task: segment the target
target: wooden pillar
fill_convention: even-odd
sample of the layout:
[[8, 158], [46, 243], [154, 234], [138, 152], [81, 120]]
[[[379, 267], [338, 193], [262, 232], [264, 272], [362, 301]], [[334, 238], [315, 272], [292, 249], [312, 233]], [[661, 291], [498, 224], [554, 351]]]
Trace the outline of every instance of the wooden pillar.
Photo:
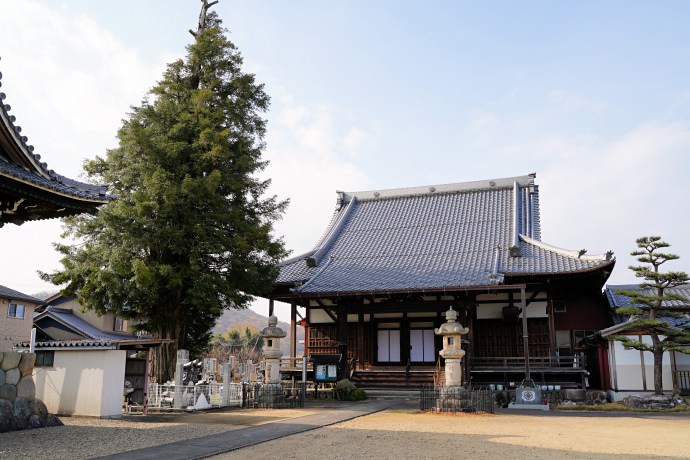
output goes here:
[[370, 314], [369, 329], [369, 338], [370, 336], [369, 344], [370, 342], [369, 351], [369, 363], [374, 364], [377, 359], [377, 348], [378, 344], [376, 339], [377, 335], [374, 318], [373, 309]]
[[525, 364], [525, 380], [530, 380], [529, 353], [529, 347], [528, 342], [529, 338], [528, 333], [527, 317], [525, 291], [524, 286], [521, 290], [521, 297], [522, 317], [523, 339], [524, 352]]
[[340, 343], [340, 353], [342, 354], [340, 372], [340, 378], [350, 378], [347, 374], [348, 362], [348, 334], [347, 311], [346, 306], [342, 306], [337, 309], [338, 331], [338, 340]]
[[152, 358], [152, 347], [149, 347], [147, 351], [146, 360], [144, 382], [144, 397], [143, 414], [145, 417], [148, 413], [148, 408], [150, 385], [151, 362]]
[[357, 367], [362, 369], [362, 362], [364, 359], [364, 347], [363, 343], [364, 339], [364, 317], [362, 313], [358, 313], [358, 327], [357, 348], [356, 352], [358, 364]]
[[554, 311], [553, 300], [552, 293], [550, 287], [547, 290], [547, 311], [549, 332], [550, 346], [550, 356], [556, 356], [555, 324]]
[[272, 299], [269, 299], [269, 317], [274, 315], [274, 299], [270, 298]]
[[401, 334], [400, 341], [401, 351], [400, 356], [401, 360], [401, 364], [405, 365], [410, 363], [410, 346], [411, 348], [410, 339], [410, 333], [409, 324], [407, 318], [407, 312], [403, 312], [403, 317], [401, 321], [400, 334]]
[[291, 303], [291, 312], [290, 335], [290, 355], [291, 361], [290, 366], [295, 368], [296, 362], [295, 360], [296, 356], [297, 343], [296, 322], [296, 311], [297, 309], [296, 300], [293, 299]]
[[465, 357], [466, 365], [466, 378], [468, 386], [471, 385], [471, 379], [472, 365], [474, 357], [475, 345], [475, 328], [477, 323], [475, 320], [476, 316], [477, 304], [473, 302], [469, 307], [469, 311], [467, 315], [467, 322], [466, 327], [470, 328], [467, 337], [468, 343]]

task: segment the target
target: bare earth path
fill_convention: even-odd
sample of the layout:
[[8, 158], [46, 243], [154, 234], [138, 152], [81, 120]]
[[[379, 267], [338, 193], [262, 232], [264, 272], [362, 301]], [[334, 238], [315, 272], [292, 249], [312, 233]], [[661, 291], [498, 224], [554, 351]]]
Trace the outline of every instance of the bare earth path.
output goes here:
[[512, 414], [478, 415], [449, 415], [389, 410], [312, 431], [260, 444], [212, 457], [216, 460], [313, 458], [328, 459], [483, 459], [514, 458], [545, 459], [690, 458], [690, 417], [649, 415], [575, 414], [516, 415]]
[[[217, 459], [285, 459], [298, 458], [341, 459], [461, 459], [527, 458], [534, 459], [690, 458], [690, 414], [639, 414], [542, 412], [527, 414], [505, 412], [493, 415], [450, 415], [421, 413], [415, 409], [419, 403], [408, 402], [401, 405], [405, 410], [388, 410], [236, 450], [210, 458]], [[200, 414], [166, 415], [115, 421], [80, 418], [64, 418], [65, 426], [38, 430], [0, 434], [0, 459], [38, 458], [63, 459], [86, 459], [185, 440], [207, 437], [239, 436], [232, 431], [250, 427], [278, 425], [294, 422], [306, 416], [325, 414], [334, 409], [356, 409], [360, 403], [311, 403], [303, 410], [232, 410]], [[136, 458], [138, 453], [131, 452], [122, 457]]]

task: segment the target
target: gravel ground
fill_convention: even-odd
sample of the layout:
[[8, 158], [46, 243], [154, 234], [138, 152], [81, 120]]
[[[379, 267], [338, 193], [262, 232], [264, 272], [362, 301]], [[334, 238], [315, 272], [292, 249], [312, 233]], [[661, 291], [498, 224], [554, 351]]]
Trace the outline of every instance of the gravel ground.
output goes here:
[[493, 415], [437, 414], [389, 410], [308, 432], [283, 438], [212, 457], [214, 460], [307, 458], [332, 459], [449, 459], [465, 458], [478, 459], [513, 458], [548, 459], [686, 458], [690, 457], [690, 417], [609, 416], [597, 417], [574, 414], [534, 415], [497, 414]]
[[191, 413], [168, 413], [154, 414], [147, 417], [128, 417], [123, 420], [108, 420], [86, 417], [61, 417], [64, 426], [0, 434], [0, 459], [48, 459], [52, 460], [73, 459], [86, 459], [220, 433], [241, 428], [289, 419], [331, 409], [338, 406], [323, 402], [304, 409], [263, 410], [259, 409], [231, 409], [227, 410]]
[[188, 439], [219, 433], [242, 427], [243, 426], [175, 423], [149, 423], [115, 420], [104, 420], [92, 418], [62, 417], [64, 426], [0, 434], [0, 459], [49, 459], [54, 460], [85, 459]]

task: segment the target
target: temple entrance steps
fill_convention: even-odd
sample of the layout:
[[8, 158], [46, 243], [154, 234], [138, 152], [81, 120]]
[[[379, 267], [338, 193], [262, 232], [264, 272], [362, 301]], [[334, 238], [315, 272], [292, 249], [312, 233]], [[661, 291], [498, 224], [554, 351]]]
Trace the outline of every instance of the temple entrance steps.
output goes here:
[[420, 397], [421, 386], [420, 388], [411, 389], [393, 388], [383, 388], [367, 389], [365, 390], [367, 398], [378, 400], [407, 400], [418, 401]]
[[[411, 369], [409, 372], [404, 369], [370, 369], [368, 370], [357, 370], [353, 373], [351, 381], [359, 388], [366, 389], [412, 389], [416, 390], [420, 389], [422, 385], [434, 385], [434, 369]], [[439, 379], [445, 379], [442, 372]]]

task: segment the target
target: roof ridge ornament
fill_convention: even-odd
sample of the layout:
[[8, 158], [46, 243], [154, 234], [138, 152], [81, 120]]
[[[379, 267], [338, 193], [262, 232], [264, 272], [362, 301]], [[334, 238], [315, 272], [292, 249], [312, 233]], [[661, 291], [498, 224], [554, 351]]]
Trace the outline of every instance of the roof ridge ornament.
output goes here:
[[606, 253], [597, 255], [584, 255], [587, 250], [569, 250], [560, 248], [534, 239], [521, 234], [520, 239], [527, 243], [545, 250], [557, 253], [564, 256], [582, 260], [601, 261], [608, 261], [613, 259], [613, 251], [607, 251]]

